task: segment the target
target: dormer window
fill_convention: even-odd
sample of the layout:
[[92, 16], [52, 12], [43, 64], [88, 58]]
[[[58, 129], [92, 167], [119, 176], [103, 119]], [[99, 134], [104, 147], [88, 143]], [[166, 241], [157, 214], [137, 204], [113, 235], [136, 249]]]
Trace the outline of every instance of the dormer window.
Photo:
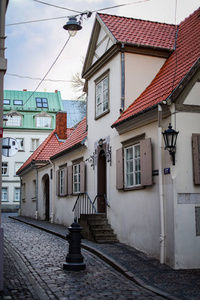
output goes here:
[[3, 104], [6, 105], [10, 105], [10, 100], [8, 99], [4, 99]]
[[36, 100], [36, 107], [39, 108], [48, 108], [48, 99], [46, 98], [41, 98], [37, 97]]
[[43, 112], [41, 113], [36, 115], [35, 118], [35, 126], [38, 128], [51, 128], [52, 126], [52, 117], [51, 115], [46, 113], [47, 112]]
[[13, 104], [16, 105], [22, 106], [23, 104], [23, 100], [13, 100]]
[[6, 115], [7, 122], [6, 120], [5, 125], [7, 127], [11, 126], [14, 127], [21, 127], [22, 125], [22, 115], [19, 113], [15, 111], [12, 111], [10, 112]]

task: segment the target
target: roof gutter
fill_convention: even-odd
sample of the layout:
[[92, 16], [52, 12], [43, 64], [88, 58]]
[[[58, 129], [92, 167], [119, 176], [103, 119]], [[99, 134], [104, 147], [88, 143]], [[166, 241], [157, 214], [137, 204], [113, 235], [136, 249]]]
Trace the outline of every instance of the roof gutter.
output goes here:
[[50, 160], [53, 160], [57, 158], [67, 154], [70, 153], [70, 152], [80, 148], [86, 145], [85, 144], [86, 139], [85, 137], [82, 141], [69, 148], [66, 149], [61, 152], [58, 153], [50, 157]]

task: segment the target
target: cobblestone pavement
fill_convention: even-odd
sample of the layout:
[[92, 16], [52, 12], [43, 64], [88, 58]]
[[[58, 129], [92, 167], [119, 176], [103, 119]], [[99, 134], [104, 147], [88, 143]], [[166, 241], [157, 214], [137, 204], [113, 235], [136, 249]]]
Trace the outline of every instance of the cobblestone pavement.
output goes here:
[[[127, 277], [133, 280], [142, 286], [164, 296], [169, 299], [196, 300], [200, 300], [200, 269], [192, 270], [174, 270], [168, 266], [160, 264], [158, 260], [151, 257], [133, 248], [121, 243], [113, 244], [97, 244], [83, 239], [82, 247], [94, 253], [102, 259], [114, 267]], [[16, 219], [40, 228], [64, 238], [66, 235], [67, 228], [57, 224], [52, 224], [46, 221], [41, 221], [25, 217], [15, 216]]]
[[138, 300], [151, 299], [164, 299], [164, 297], [158, 295], [136, 284], [122, 275], [108, 264], [100, 259], [92, 253], [84, 249], [82, 251], [86, 265], [86, 270], [77, 272], [67, 271], [62, 270], [68, 250], [68, 244], [64, 239], [15, 220], [2, 215], [2, 226], [4, 229], [4, 282], [4, 290], [0, 295], [0, 299], [7, 300], [36, 300], [59, 299], [63, 300], [72, 299], [85, 299], [89, 300], [96, 299], [116, 299], [123, 300], [134, 299]]

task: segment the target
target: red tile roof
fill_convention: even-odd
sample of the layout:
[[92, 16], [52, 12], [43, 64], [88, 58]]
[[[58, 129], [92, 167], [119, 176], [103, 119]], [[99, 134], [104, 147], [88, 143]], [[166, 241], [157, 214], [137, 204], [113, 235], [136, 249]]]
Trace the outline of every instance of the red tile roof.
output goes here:
[[22, 171], [23, 169], [27, 167], [33, 162], [44, 162], [48, 163], [48, 161], [50, 157], [60, 146], [63, 142], [60, 142], [57, 138], [55, 134], [56, 129], [55, 128], [43, 142], [33, 153], [25, 162], [17, 172], [17, 173]]
[[79, 144], [87, 137], [86, 124], [86, 116], [79, 124], [67, 139], [60, 147], [61, 148], [57, 149], [52, 156], [52, 158], [56, 156], [60, 156], [61, 155], [67, 151], [68, 151], [73, 147]]
[[180, 24], [177, 29], [178, 29], [178, 34], [176, 44], [176, 49], [170, 56], [166, 61], [156, 76], [151, 83], [146, 89], [125, 111], [112, 126], [112, 128], [127, 120], [157, 104], [167, 99], [182, 81], [189, 72], [194, 65], [200, 58], [200, 8], [195, 11], [195, 12], [182, 22]]
[[66, 141], [64, 142], [59, 141], [56, 134], [56, 129], [54, 129], [44, 141], [34, 152], [27, 160], [17, 172], [17, 174], [22, 171], [32, 163], [38, 162], [39, 163], [48, 163], [50, 158], [56, 156], [62, 155], [62, 153], [76, 145], [80, 143], [85, 139], [87, 135], [86, 126], [86, 116], [79, 124], [75, 129], [68, 128], [67, 133], [68, 137]]
[[173, 25], [136, 19], [124, 17], [110, 15], [104, 14], [98, 14], [106, 26], [114, 37], [118, 42], [123, 42], [142, 46], [146, 46], [155, 47], [173, 50], [174, 44], [175, 29], [175, 25]]

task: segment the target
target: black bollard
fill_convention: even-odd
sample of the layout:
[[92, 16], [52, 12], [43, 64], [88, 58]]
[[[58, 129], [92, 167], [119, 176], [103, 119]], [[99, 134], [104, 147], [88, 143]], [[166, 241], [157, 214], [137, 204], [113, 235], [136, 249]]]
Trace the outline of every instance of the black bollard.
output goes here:
[[67, 233], [66, 239], [68, 240], [69, 244], [69, 251], [66, 258], [66, 263], [63, 264], [63, 269], [66, 270], [73, 271], [77, 271], [84, 270], [86, 267], [85, 263], [83, 261], [84, 259], [81, 253], [81, 241], [83, 238], [82, 233], [81, 235], [82, 228], [77, 222], [76, 218], [74, 221], [74, 222], [68, 229], [70, 233], [68, 235]]

